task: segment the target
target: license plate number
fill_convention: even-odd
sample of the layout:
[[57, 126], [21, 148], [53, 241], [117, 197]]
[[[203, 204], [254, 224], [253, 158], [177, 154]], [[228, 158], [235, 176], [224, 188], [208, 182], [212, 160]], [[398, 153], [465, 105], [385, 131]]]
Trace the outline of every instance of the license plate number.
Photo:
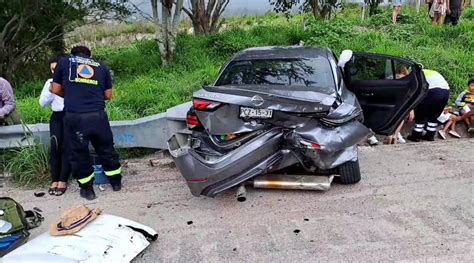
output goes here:
[[254, 118], [267, 119], [272, 118], [273, 112], [273, 110], [269, 109], [260, 109], [245, 107], [241, 107], [240, 110], [240, 117], [243, 118]]

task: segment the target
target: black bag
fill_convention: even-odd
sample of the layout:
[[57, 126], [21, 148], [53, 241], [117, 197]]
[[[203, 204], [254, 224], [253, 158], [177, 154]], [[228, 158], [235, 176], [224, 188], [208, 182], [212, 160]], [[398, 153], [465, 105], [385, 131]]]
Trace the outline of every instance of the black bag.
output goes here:
[[13, 199], [6, 197], [0, 197], [0, 218], [2, 225], [0, 228], [0, 257], [2, 257], [27, 241], [30, 234], [28, 230], [39, 226], [44, 219], [38, 212], [29, 210], [25, 211], [21, 205]]

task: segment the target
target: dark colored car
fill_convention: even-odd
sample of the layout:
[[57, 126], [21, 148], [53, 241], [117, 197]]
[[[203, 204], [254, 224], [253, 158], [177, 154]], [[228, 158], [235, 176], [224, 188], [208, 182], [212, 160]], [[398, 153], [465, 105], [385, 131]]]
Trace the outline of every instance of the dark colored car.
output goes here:
[[[247, 49], [236, 54], [223, 66], [214, 85], [205, 87], [193, 94], [193, 105], [187, 115], [188, 128], [192, 131], [192, 135], [177, 133], [168, 142], [170, 151], [179, 170], [186, 180], [193, 195], [213, 196], [227, 189], [254, 180], [259, 176], [277, 174], [298, 174], [292, 184], [281, 182], [275, 177], [264, 184], [277, 188], [310, 189], [311, 177], [317, 175], [335, 175], [341, 184], [356, 184], [361, 178], [359, 166], [357, 145], [371, 133], [391, 134], [406, 115], [425, 95], [427, 86], [420, 66], [412, 61], [396, 57], [376, 54], [343, 52], [343, 58], [340, 62], [329, 49], [302, 47], [264, 47]], [[403, 70], [408, 74], [402, 77], [396, 72]]]

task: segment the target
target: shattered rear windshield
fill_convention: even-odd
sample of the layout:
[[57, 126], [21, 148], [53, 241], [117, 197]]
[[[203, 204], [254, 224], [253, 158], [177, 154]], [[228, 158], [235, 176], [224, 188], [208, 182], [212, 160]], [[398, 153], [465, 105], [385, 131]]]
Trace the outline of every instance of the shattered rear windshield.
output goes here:
[[335, 87], [334, 79], [331, 67], [327, 58], [319, 57], [318, 58], [276, 59], [265, 59], [237, 61], [231, 62], [226, 68], [216, 83], [217, 86], [234, 85], [273, 85], [296, 86], [321, 87]]

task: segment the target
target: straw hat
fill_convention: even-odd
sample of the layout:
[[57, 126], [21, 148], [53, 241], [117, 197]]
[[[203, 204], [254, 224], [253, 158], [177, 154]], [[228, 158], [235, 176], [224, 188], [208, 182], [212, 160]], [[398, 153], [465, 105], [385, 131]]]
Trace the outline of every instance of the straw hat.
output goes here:
[[52, 225], [49, 230], [49, 233], [54, 236], [67, 235], [73, 234], [78, 232], [90, 222], [94, 220], [102, 211], [102, 210], [98, 208], [91, 210], [84, 205], [81, 205], [64, 212], [61, 217], [60, 222]]

